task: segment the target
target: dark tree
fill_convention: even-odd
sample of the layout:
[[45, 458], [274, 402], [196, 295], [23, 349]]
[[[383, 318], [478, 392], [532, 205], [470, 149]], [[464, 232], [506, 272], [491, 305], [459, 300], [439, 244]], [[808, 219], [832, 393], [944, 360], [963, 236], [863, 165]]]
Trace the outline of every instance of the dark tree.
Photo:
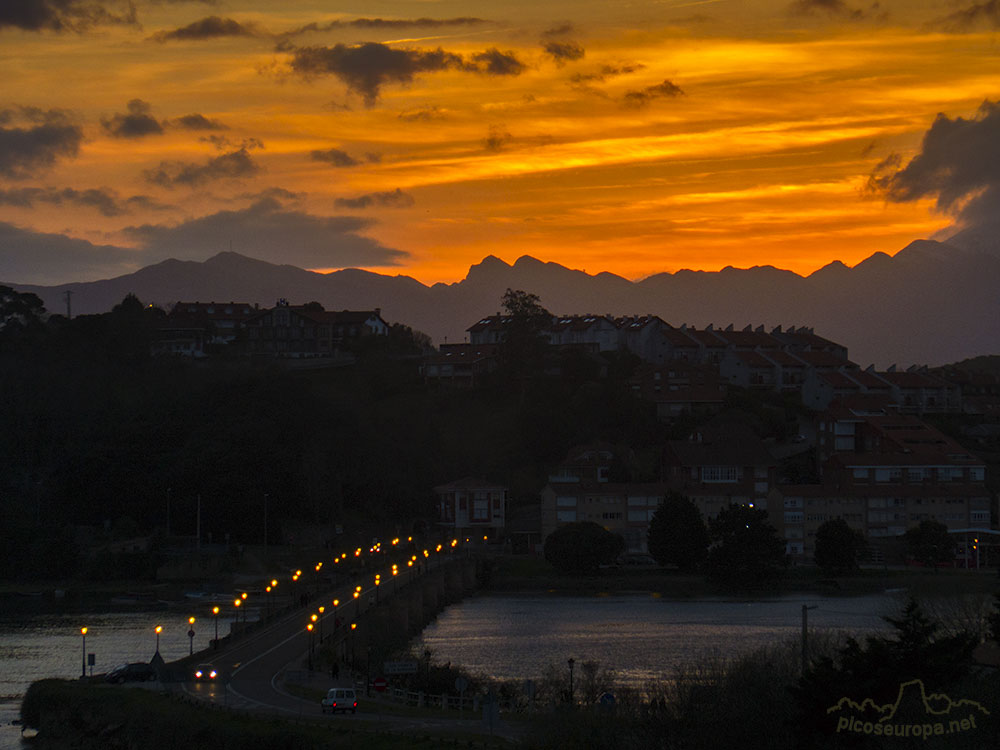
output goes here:
[[939, 564], [953, 561], [956, 547], [956, 541], [948, 532], [947, 528], [944, 524], [926, 518], [917, 527], [913, 527], [907, 530], [903, 537], [907, 552], [913, 559], [929, 567], [935, 567]]
[[600, 565], [613, 563], [624, 550], [624, 541], [621, 536], [611, 533], [596, 523], [590, 521], [570, 523], [555, 530], [546, 539], [544, 545], [544, 556], [559, 572], [568, 574], [591, 573], [596, 572]]
[[[821, 657], [806, 671], [793, 691], [798, 705], [799, 719], [796, 723], [802, 733], [802, 747], [887, 747], [887, 744], [858, 742], [840, 743], [835, 728], [839, 713], [827, 711], [846, 697], [858, 704], [869, 700], [863, 721], [878, 721], [880, 714], [875, 713], [875, 707], [894, 703], [900, 696], [901, 686], [914, 680], [920, 680], [927, 695], [946, 693], [969, 673], [972, 663], [972, 652], [979, 638], [970, 632], [947, 636], [940, 633], [940, 626], [928, 618], [912, 597], [899, 617], [884, 617], [896, 631], [890, 636], [868, 636], [863, 643], [851, 637], [835, 657]], [[911, 693], [898, 706], [893, 722], [910, 723], [929, 720], [925, 707], [912, 699], [920, 697]], [[969, 737], [981, 741], [981, 737]]]
[[785, 566], [785, 543], [778, 535], [776, 530], [768, 521], [767, 512], [749, 506], [735, 503], [721, 510], [719, 515], [709, 521], [709, 533], [713, 545], [708, 552], [707, 567], [709, 577], [717, 583], [738, 588], [756, 586], [777, 574]]
[[540, 298], [534, 294], [508, 288], [501, 301], [506, 318], [503, 331], [503, 338], [499, 348], [499, 356], [503, 370], [507, 372], [508, 376], [518, 383], [523, 396], [527, 379], [540, 374], [543, 370], [548, 344], [545, 332], [551, 323], [552, 316], [540, 303]]
[[23, 293], [6, 286], [0, 286], [0, 341], [15, 341], [33, 333], [37, 333], [42, 327], [45, 314], [45, 309], [41, 300], [38, 296], [32, 293]]
[[866, 539], [860, 531], [851, 528], [844, 519], [838, 518], [826, 521], [819, 526], [815, 535], [815, 548], [814, 559], [817, 565], [830, 574], [843, 574], [858, 570], [860, 558], [867, 549]]
[[987, 620], [988, 630], [987, 637], [996, 643], [1000, 643], [1000, 591], [994, 595], [995, 600], [993, 612], [990, 613]]
[[662, 566], [673, 564], [683, 570], [689, 570], [699, 567], [706, 559], [709, 542], [708, 532], [699, 510], [691, 499], [675, 491], [669, 491], [650, 521], [647, 539], [650, 554]]

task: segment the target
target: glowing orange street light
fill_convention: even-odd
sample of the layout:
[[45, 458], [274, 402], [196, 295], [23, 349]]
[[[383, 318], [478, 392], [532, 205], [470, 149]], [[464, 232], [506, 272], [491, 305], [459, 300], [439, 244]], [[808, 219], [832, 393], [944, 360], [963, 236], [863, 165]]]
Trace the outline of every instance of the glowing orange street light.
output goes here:
[[195, 632], [193, 627], [196, 620], [195, 616], [190, 616], [188, 620], [189, 624], [189, 629], [188, 633], [189, 639], [189, 655], [193, 655], [193, 639], [195, 635]]
[[86, 635], [88, 631], [88, 627], [81, 627], [80, 631], [82, 638], [82, 667], [81, 678], [86, 678]]
[[214, 606], [212, 610], [214, 616], [215, 624], [215, 635], [214, 648], [218, 650], [218, 616], [220, 610], [218, 606]]
[[156, 653], [159, 653], [160, 634], [163, 628], [159, 625], [155, 626], [156, 642]]

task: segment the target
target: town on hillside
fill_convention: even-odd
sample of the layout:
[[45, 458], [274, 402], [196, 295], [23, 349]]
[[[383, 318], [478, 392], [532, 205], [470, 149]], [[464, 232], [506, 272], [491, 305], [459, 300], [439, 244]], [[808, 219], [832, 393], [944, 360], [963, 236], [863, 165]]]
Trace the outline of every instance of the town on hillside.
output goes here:
[[[475, 536], [519, 552], [542, 553], [546, 538], [565, 525], [593, 522], [622, 539], [620, 560], [650, 561], [650, 525], [667, 497], [676, 492], [690, 500], [708, 523], [735, 504], [761, 511], [782, 541], [788, 564], [811, 564], [815, 558], [817, 534], [828, 521], [842, 522], [866, 541], [865, 561], [877, 563], [913, 562], [902, 543], [907, 532], [929, 521], [944, 527], [953, 541], [947, 565], [987, 567], [1000, 563], [995, 486], [988, 468], [996, 462], [1000, 424], [1000, 375], [962, 367], [865, 369], [850, 360], [847, 345], [826, 339], [807, 326], [765, 328], [752, 325], [696, 328], [669, 323], [656, 316], [550, 315], [534, 295], [508, 290], [505, 314], [485, 317], [468, 325], [468, 342], [432, 346], [425, 336], [384, 320], [380, 310], [327, 310], [317, 302], [298, 305], [280, 300], [270, 309], [244, 302], [179, 302], [149, 318], [148, 354], [155, 360], [279, 362], [293, 368], [345, 367], [356, 361], [360, 344], [407, 331], [411, 347], [407, 356], [423, 389], [455, 395], [493, 387], [503, 377], [523, 392], [527, 382], [616, 382], [662, 426], [664, 439], [651, 450], [610, 439], [596, 431], [567, 437], [564, 454], [543, 466], [532, 498], [511, 490], [511, 477], [498, 472], [486, 477], [479, 466], [424, 489], [434, 497], [432, 525], [450, 534]], [[774, 417], [779, 422], [761, 430], [745, 414], [756, 411], [758, 424]]]

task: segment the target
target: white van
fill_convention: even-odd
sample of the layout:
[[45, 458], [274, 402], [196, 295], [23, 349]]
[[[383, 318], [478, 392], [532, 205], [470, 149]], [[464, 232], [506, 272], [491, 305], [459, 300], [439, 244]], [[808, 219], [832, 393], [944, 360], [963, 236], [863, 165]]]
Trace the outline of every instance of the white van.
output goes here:
[[321, 702], [321, 708], [323, 713], [335, 713], [338, 711], [349, 711], [353, 714], [356, 713], [358, 703], [355, 689], [351, 688], [342, 688], [338, 687], [329, 690], [326, 697]]

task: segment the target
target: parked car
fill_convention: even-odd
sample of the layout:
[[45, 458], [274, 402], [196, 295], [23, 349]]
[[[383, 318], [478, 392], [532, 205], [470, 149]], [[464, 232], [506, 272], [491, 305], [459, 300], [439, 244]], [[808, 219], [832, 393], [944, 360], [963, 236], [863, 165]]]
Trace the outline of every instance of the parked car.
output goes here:
[[141, 681], [153, 681], [157, 679], [157, 674], [153, 667], [147, 663], [125, 663], [117, 666], [109, 671], [106, 678], [108, 682], [115, 683], [119, 683]]
[[210, 664], [200, 664], [194, 670], [193, 674], [196, 681], [215, 681], [218, 677], [218, 671]]
[[353, 688], [333, 688], [328, 691], [327, 695], [321, 702], [321, 709], [323, 713], [335, 713], [338, 711], [349, 711], [353, 714], [356, 713], [358, 703], [356, 692]]

